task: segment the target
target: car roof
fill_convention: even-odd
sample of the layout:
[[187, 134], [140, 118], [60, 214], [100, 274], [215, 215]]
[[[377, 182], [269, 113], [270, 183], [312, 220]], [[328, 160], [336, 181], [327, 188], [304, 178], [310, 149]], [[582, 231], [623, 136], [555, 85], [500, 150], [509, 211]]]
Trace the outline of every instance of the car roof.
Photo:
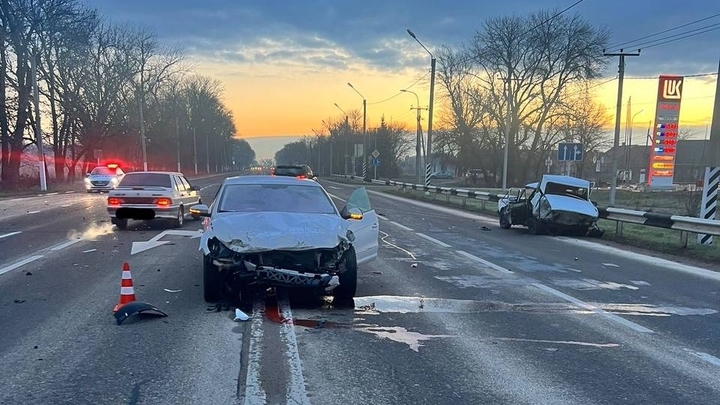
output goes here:
[[256, 175], [248, 175], [246, 176], [238, 176], [226, 178], [223, 184], [232, 185], [260, 185], [267, 184], [290, 185], [298, 185], [320, 187], [322, 186], [315, 181], [307, 179], [299, 179], [294, 177], [286, 176]]
[[137, 172], [132, 172], [126, 173], [126, 175], [137, 174], [159, 174], [172, 175], [176, 175], [185, 176], [181, 173], [179, 172], [175, 172], [155, 171], [135, 171]]
[[578, 187], [588, 188], [590, 185], [589, 181], [575, 177], [559, 175], [543, 175], [542, 182], [543, 184], [547, 184], [549, 182], [560, 184], [568, 185]]

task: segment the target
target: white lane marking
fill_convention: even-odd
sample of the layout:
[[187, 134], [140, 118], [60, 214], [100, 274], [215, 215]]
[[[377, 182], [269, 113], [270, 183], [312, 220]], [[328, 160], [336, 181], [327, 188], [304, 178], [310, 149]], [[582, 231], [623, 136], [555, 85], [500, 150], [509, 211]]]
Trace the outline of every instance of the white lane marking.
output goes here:
[[381, 238], [382, 241], [388, 245], [406, 253], [414, 260], [417, 260], [413, 253], [386, 240], [386, 239], [390, 235], [382, 231], [379, 231], [380, 233], [385, 235]]
[[341, 190], [341, 188], [333, 186], [327, 186], [330, 188], [336, 190]]
[[89, 250], [84, 250], [83, 253], [88, 253], [97, 251], [97, 249], [87, 249]]
[[602, 266], [609, 267], [619, 268], [620, 266], [616, 264], [612, 263], [602, 263]]
[[0, 275], [1, 275], [18, 268], [26, 264], [30, 263], [43, 257], [45, 257], [42, 255], [35, 255], [26, 258], [20, 261], [13, 264], [0, 269]]
[[497, 225], [497, 220], [482, 216], [445, 207], [423, 202], [413, 200], [406, 198], [400, 197], [385, 193], [372, 190], [367, 190], [368, 194], [373, 194], [396, 201], [400, 201], [421, 207], [456, 216], [475, 220], [489, 224]]
[[65, 194], [68, 194], [75, 193], [75, 191], [66, 191]]
[[452, 246], [427, 235], [419, 232], [417, 232], [416, 235], [421, 237], [438, 245], [445, 248], [449, 248]]
[[48, 196], [58, 195], [60, 193], [56, 192], [52, 192], [52, 193], [45, 194]]
[[71, 204], [64, 204], [60, 206], [62, 208], [66, 208], [71, 206]]
[[383, 216], [379, 215], [377, 215], [377, 217], [385, 221], [388, 221], [393, 222], [391, 221], [387, 218]]
[[68, 247], [72, 245], [81, 241], [83, 240], [81, 239], [73, 239], [56, 246], [50, 249], [53, 251], [58, 251]]
[[673, 270], [716, 281], [720, 281], [720, 273], [710, 270], [694, 266], [688, 265], [657, 257], [653, 257], [630, 251], [621, 250], [621, 249], [593, 242], [577, 239], [572, 239], [561, 237], [555, 238], [566, 243], [601, 252], [604, 254], [610, 252], [615, 255], [623, 258], [637, 261], [657, 267], [661, 267], [669, 270]]
[[347, 201], [331, 193], [328, 193], [331, 197], [337, 199], [341, 201], [345, 202]]
[[645, 333], [653, 333], [653, 331], [640, 325], [608, 312], [587, 303], [569, 295], [540, 283], [533, 283], [532, 285], [548, 293], [580, 307], [589, 310], [617, 323], [627, 327], [638, 332]]
[[204, 191], [204, 190], [217, 185], [219, 184], [217, 183], [213, 184], [211, 184], [207, 186], [201, 188], [200, 191]]
[[16, 232], [11, 232], [6, 234], [0, 235], [0, 239], [1, 239], [16, 235], [21, 233], [21, 231], [14, 231]]
[[42, 211], [37, 210], [35, 211], [28, 211], [27, 214], [35, 214], [40, 212]]
[[720, 359], [714, 356], [707, 353], [694, 351], [686, 348], [685, 350], [687, 351], [693, 355], [707, 362], [720, 367]]
[[514, 272], [503, 267], [495, 264], [486, 260], [471, 254], [465, 251], [457, 250], [457, 253], [466, 257], [472, 260], [476, 261], [504, 274], [514, 274]]
[[413, 229], [410, 228], [399, 223], [395, 221], [390, 221], [388, 222], [404, 230], [411, 232], [413, 232]]
[[280, 338], [286, 345], [286, 358], [288, 363], [290, 376], [286, 394], [287, 403], [300, 404], [310, 404], [307, 394], [302, 370], [302, 366], [299, 354], [297, 341], [292, 320], [293, 319], [291, 309], [285, 294], [278, 300], [278, 306], [282, 319], [289, 320], [281, 325], [280, 332]]
[[263, 321], [265, 309], [264, 302], [260, 299], [256, 299], [253, 308], [253, 314], [250, 323], [250, 337], [248, 349], [248, 360], [245, 387], [244, 405], [261, 405], [266, 403], [266, 393], [262, 387], [261, 378], [261, 366], [263, 343], [262, 344], [263, 332]]

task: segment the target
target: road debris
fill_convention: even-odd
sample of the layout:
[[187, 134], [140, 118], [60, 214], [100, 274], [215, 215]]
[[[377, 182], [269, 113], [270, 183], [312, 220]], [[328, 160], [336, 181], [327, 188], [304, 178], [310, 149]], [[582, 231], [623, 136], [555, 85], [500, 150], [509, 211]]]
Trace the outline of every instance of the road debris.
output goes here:
[[27, 273], [26, 271], [26, 276], [31, 276], [34, 274], [32, 272], [28, 271]]
[[483, 231], [491, 231], [492, 229], [486, 226], [482, 226], [481, 229]]
[[138, 314], [143, 314], [147, 312], [148, 315], [152, 315], [162, 317], [167, 317], [168, 315], [151, 304], [137, 301], [133, 301], [126, 304], [122, 306], [115, 312], [114, 316], [118, 325], [121, 325], [124, 320], [133, 315]]
[[89, 250], [84, 250], [83, 253], [88, 253], [96, 251], [98, 249], [87, 249]]
[[178, 293], [182, 291], [182, 289], [169, 289], [165, 288], [164, 291], [170, 293]]
[[236, 322], [240, 322], [247, 321], [249, 318], [249, 316], [239, 309], [236, 308], [235, 311], [235, 316], [233, 320]]
[[16, 299], [15, 298], [14, 303], [18, 304], [23, 303], [26, 301], [22, 299]]
[[412, 268], [416, 268], [418, 267], [417, 263], [412, 263], [410, 267]]

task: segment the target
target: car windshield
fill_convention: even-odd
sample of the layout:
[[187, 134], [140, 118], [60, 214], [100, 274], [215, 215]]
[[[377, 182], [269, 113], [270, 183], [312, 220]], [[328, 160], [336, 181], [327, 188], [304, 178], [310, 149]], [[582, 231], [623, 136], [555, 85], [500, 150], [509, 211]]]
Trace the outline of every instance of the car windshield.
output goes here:
[[130, 173], [125, 176], [118, 186], [123, 187], [146, 186], [152, 186], [170, 188], [172, 188], [170, 176], [166, 174], [152, 173]]
[[587, 188], [573, 186], [557, 183], [547, 183], [545, 190], [545, 194], [567, 196], [587, 200], [589, 196]]
[[290, 166], [279, 166], [275, 168], [274, 174], [278, 176], [296, 176], [305, 175], [305, 171], [302, 167]]
[[113, 176], [116, 175], [116, 171], [110, 169], [106, 167], [95, 167], [90, 174], [93, 175]]
[[250, 185], [228, 185], [222, 192], [220, 203], [218, 207], [218, 212], [288, 212], [318, 214], [335, 214], [336, 210], [331, 201], [321, 188], [302, 185], [265, 185], [254, 184]]

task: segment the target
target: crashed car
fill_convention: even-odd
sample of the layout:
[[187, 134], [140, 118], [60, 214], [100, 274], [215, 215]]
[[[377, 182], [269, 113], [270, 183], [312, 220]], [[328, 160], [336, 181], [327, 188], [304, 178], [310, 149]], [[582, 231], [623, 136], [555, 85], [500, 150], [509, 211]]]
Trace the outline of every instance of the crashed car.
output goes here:
[[603, 231], [597, 227], [598, 209], [590, 199], [591, 186], [589, 181], [569, 176], [549, 175], [544, 175], [540, 182], [528, 184], [523, 188], [511, 188], [498, 202], [498, 210], [500, 226], [504, 229], [508, 229], [515, 225], [525, 225], [532, 234], [566, 234], [578, 236], [602, 236]]
[[200, 242], [200, 249], [203, 253], [204, 297], [207, 302], [237, 299], [247, 287], [258, 285], [307, 288], [324, 293], [332, 293], [336, 298], [351, 299], [356, 293], [358, 265], [375, 260], [378, 252], [378, 218], [371, 206], [365, 189], [361, 188], [354, 191], [343, 208], [339, 210], [323, 187], [316, 181], [283, 176], [242, 176], [225, 179], [211, 207], [199, 205], [193, 207], [191, 213], [205, 217], [204, 228]]

